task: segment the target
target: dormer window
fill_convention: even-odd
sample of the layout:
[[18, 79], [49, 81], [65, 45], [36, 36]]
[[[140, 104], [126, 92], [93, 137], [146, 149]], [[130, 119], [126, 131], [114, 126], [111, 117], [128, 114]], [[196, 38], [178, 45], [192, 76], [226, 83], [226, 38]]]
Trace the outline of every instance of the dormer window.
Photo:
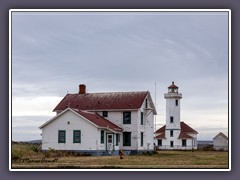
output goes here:
[[148, 100], [146, 98], [145, 104], [145, 108], [148, 108]]

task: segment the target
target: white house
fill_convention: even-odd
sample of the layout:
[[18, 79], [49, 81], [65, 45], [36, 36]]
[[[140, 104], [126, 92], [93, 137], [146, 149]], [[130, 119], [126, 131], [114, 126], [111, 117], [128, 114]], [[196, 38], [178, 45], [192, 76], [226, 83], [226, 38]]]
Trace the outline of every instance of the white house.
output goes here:
[[42, 131], [42, 149], [45, 151], [50, 149], [82, 152], [94, 155], [99, 155], [118, 154], [121, 148], [125, 154], [137, 154], [146, 151], [152, 151], [154, 142], [154, 129], [153, 118], [156, 113], [155, 107], [151, 97], [150, 92], [146, 91], [134, 92], [117, 92], [95, 93], [86, 93], [86, 86], [80, 83], [79, 88], [79, 93], [75, 94], [67, 94], [53, 110], [57, 115], [39, 127]]
[[172, 86], [171, 84], [168, 88], [168, 93], [163, 95], [165, 96], [166, 102], [166, 125], [160, 128], [155, 132], [156, 134], [156, 138], [157, 148], [160, 149], [182, 149], [186, 150], [191, 149], [197, 149], [197, 136], [198, 132], [196, 131], [184, 122], [180, 122], [180, 101], [182, 98], [182, 94], [178, 92], [178, 87], [172, 81]]
[[216, 150], [226, 150], [224, 151], [228, 150], [228, 137], [224, 134], [221, 132], [217, 134], [213, 139], [213, 148]]

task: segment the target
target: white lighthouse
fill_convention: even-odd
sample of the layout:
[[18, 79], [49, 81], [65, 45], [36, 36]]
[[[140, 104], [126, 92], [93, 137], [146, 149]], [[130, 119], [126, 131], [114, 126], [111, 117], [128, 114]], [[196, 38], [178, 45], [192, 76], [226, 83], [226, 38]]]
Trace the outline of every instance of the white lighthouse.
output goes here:
[[180, 93], [178, 93], [178, 87], [172, 81], [172, 86], [171, 84], [168, 88], [168, 93], [164, 94], [164, 98], [166, 99], [166, 129], [173, 130], [180, 130], [180, 101], [182, 97], [182, 94]]
[[197, 132], [185, 123], [181, 121], [180, 110], [181, 104], [180, 102], [182, 98], [182, 94], [178, 92], [178, 86], [176, 86], [173, 81], [172, 84], [168, 87], [168, 91], [165, 95], [164, 93], [164, 97], [166, 100], [166, 125], [165, 125], [156, 131], [156, 133], [157, 145], [159, 149], [196, 149], [197, 147]]

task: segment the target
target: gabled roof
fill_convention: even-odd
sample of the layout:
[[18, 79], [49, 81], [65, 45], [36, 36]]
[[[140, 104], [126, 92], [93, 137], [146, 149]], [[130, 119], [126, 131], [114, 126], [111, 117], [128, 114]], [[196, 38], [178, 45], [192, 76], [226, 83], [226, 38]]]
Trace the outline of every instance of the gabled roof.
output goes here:
[[165, 134], [165, 132], [162, 133], [157, 136], [156, 135], [156, 139], [166, 139]]
[[119, 127], [110, 121], [95, 113], [84, 112], [76, 110], [74, 111], [76, 112], [90, 121], [96, 125], [101, 128], [109, 129], [114, 131], [117, 132], [122, 132], [123, 130], [123, 129]]
[[181, 125], [181, 132], [189, 133], [193, 133], [198, 134], [198, 132], [196, 131], [188, 125], [186, 123], [182, 122], [181, 121], [180, 127]]
[[166, 125], [163, 126], [156, 131], [157, 134], [162, 133], [166, 132], [165, 131], [165, 129]]
[[[181, 139], [186, 138], [193, 138], [192, 136], [188, 135], [188, 133], [192, 133], [197, 134], [199, 133], [196, 131], [188, 125], [186, 123], [182, 122], [180, 122], [181, 131], [179, 137], [177, 137]], [[165, 138], [165, 133], [166, 125], [163, 126], [156, 131], [157, 132], [155, 133], [160, 135], [156, 136], [156, 139], [161, 139]]]
[[192, 139], [193, 137], [189, 135], [185, 132], [180, 132], [179, 137], [177, 138], [182, 139]]
[[[142, 105], [147, 96], [150, 95], [149, 91], [141, 91], [137, 92], [116, 92], [96, 93], [74, 94], [67, 94], [54, 109], [53, 111], [62, 111], [67, 108], [70, 108], [82, 110], [89, 110], [87, 111], [96, 110], [118, 110], [139, 109]], [[155, 115], [156, 111], [154, 105], [152, 101], [151, 96], [149, 96], [151, 106], [153, 109]]]
[[228, 137], [224, 134], [221, 132], [217, 134], [213, 139], [215, 140], [218, 136], [222, 136], [224, 139], [228, 140]]
[[70, 108], [67, 108], [62, 112], [57, 115], [39, 127], [41, 129], [43, 128], [50, 123], [56, 119], [60, 116], [68, 111], [70, 111], [74, 113], [88, 121], [93, 124], [98, 128], [108, 129], [108, 130], [116, 132], [122, 132], [123, 130], [123, 129], [106, 119], [99, 115], [95, 113], [89, 112], [83, 112], [78, 110], [74, 110]]
[[166, 125], [163, 126], [156, 131], [156, 134], [160, 134], [156, 136], [156, 139], [166, 139], [165, 135], [165, 131]]

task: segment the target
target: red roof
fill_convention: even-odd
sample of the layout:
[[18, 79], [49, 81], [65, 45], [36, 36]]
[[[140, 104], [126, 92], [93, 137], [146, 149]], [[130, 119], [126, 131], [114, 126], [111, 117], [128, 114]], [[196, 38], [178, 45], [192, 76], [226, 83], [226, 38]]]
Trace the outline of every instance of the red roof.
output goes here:
[[123, 130], [123, 129], [106, 119], [99, 115], [95, 113], [89, 112], [83, 112], [81, 111], [68, 108], [53, 118], [46, 122], [42, 125], [41, 124], [40, 129], [47, 125], [53, 121], [62, 114], [68, 111], [71, 111], [76, 113], [85, 118], [89, 121], [96, 125], [98, 128], [102, 128], [111, 130], [115, 132], [122, 132]]
[[177, 88], [179, 87], [175, 85], [173, 81], [172, 84], [167, 88]]
[[160, 135], [156, 136], [156, 139], [166, 139], [165, 134], [165, 132], [161, 133]]
[[[192, 133], [197, 134], [198, 132], [196, 131], [188, 125], [186, 123], [182, 122], [180, 122], [181, 130], [180, 134], [178, 138], [182, 139], [183, 138], [193, 138], [192, 136], [188, 135], [188, 133]], [[157, 136], [156, 135], [156, 139], [161, 139], [165, 138], [165, 131], [166, 125], [163, 126], [156, 131], [157, 134], [161, 134]]]
[[137, 109], [141, 107], [143, 103], [143, 102], [149, 93], [148, 91], [142, 91], [138, 92], [118, 92], [100, 93], [96, 93], [74, 94], [67, 94], [54, 109], [53, 111], [61, 111], [69, 107], [70, 108], [82, 110], [93, 110], [124, 109]]
[[190, 139], [188, 138], [192, 139], [193, 137], [184, 132], [180, 132], [180, 134], [178, 138], [181, 139]]
[[156, 139], [165, 139], [166, 138], [165, 135], [165, 129], [166, 125], [164, 125], [164, 126], [157, 130], [156, 133], [156, 134], [160, 134], [156, 136]]
[[196, 131], [188, 125], [186, 123], [182, 122], [181, 122], [180, 126], [181, 124], [181, 132], [192, 133], [197, 133], [195, 134], [199, 133]]
[[122, 132], [123, 130], [123, 129], [106, 119], [99, 115], [95, 113], [84, 112], [80, 111], [74, 110], [76, 112], [93, 123], [99, 127], [102, 128], [104, 128], [112, 130], [116, 132]]
[[159, 128], [156, 132], [157, 134], [160, 133], [164, 133], [165, 131], [165, 129], [166, 125], [162, 126], [164, 127]]

